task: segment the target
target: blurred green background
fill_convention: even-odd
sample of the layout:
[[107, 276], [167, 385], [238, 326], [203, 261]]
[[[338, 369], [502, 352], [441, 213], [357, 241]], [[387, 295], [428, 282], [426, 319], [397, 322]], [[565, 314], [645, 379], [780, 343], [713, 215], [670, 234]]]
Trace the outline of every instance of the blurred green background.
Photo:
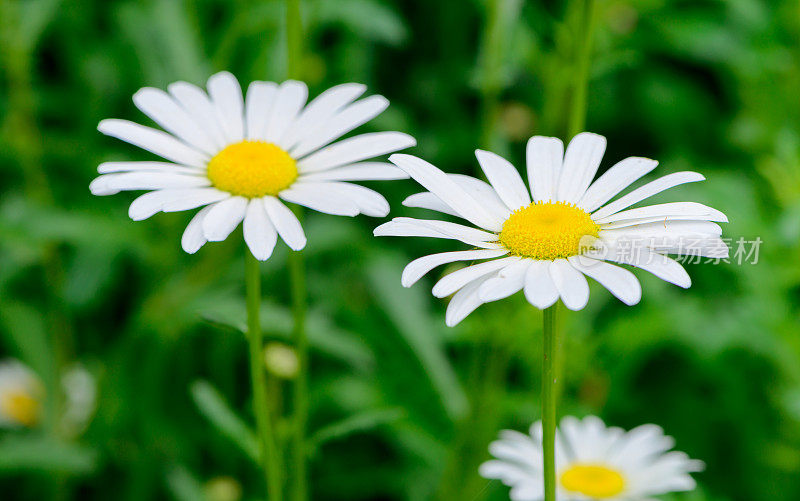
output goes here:
[[[140, 86], [161, 87], [180, 79], [202, 84], [214, 71], [229, 69], [242, 80], [284, 78], [283, 2], [247, 0], [0, 0], [0, 358], [17, 357], [36, 370], [50, 390], [57, 388], [59, 368], [80, 360], [97, 379], [98, 395], [96, 415], [82, 436], [65, 437], [54, 425], [0, 432], [0, 498], [12, 500], [255, 500], [263, 493], [244, 423], [252, 423], [244, 320], [242, 238], [235, 236], [190, 256], [180, 250], [180, 236], [190, 214], [162, 214], [140, 224], [129, 220], [126, 206], [135, 196], [91, 197], [87, 187], [100, 161], [151, 158], [96, 131], [97, 121], [111, 116], [149, 123], [130, 102]], [[623, 428], [654, 421], [677, 439], [677, 447], [708, 463], [696, 492], [664, 498], [677, 501], [792, 501], [800, 498], [800, 8], [796, 0], [598, 0], [589, 86], [587, 129], [609, 137], [603, 169], [631, 154], [659, 159], [658, 175], [686, 169], [703, 172], [709, 181], [670, 190], [663, 199], [701, 201], [729, 214], [725, 237], [763, 240], [757, 264], [687, 264], [694, 285], [687, 292], [640, 271], [644, 294], [639, 306], [625, 307], [595, 283], [587, 309], [563, 316], [565, 371], [562, 414], [596, 414]], [[446, 241], [372, 238], [371, 231], [380, 221], [364, 217], [349, 219], [312, 213], [306, 218], [311, 363], [313, 500], [507, 500], [507, 488], [476, 476], [487, 446], [501, 427], [524, 429], [539, 416], [541, 314], [520, 297], [483, 306], [454, 330], [444, 327], [444, 303], [428, 293], [440, 270], [410, 289], [400, 288], [400, 270], [411, 258], [454, 247]], [[532, 133], [564, 136], [581, 38], [575, 16], [581, 1], [461, 0], [304, 0], [307, 54], [302, 66], [313, 95], [334, 84], [358, 80], [391, 100], [391, 108], [361, 130], [401, 130], [416, 136], [419, 146], [410, 150], [448, 171], [478, 174], [472, 150], [485, 145], [523, 167], [524, 142]], [[291, 328], [285, 245], [264, 266], [264, 326], [269, 339], [288, 341]], [[399, 205], [405, 196], [420, 190], [411, 182], [369, 183], [388, 196], [395, 215], [425, 215]], [[273, 397], [292, 384], [272, 376]], [[58, 399], [47, 399], [48, 413], [59, 413]]]

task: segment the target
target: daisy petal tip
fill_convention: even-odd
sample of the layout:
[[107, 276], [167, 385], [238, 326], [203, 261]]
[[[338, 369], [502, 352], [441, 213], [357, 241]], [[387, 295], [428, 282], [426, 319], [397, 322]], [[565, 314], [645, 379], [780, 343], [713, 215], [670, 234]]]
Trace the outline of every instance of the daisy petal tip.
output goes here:
[[606, 137], [602, 135], [591, 132], [585, 131], [573, 136], [573, 140], [578, 138], [595, 140], [604, 144], [607, 143]]
[[304, 235], [303, 238], [299, 239], [295, 242], [289, 243], [287, 241], [287, 244], [291, 250], [296, 251], [300, 251], [304, 249], [306, 247], [307, 243], [307, 239]]
[[117, 119], [103, 119], [98, 123], [97, 130], [103, 134], [109, 135], [109, 130], [113, 125]]
[[201, 241], [191, 240], [184, 238], [181, 243], [181, 246], [184, 251], [189, 254], [192, 255], [198, 252], [199, 250], [205, 243]]

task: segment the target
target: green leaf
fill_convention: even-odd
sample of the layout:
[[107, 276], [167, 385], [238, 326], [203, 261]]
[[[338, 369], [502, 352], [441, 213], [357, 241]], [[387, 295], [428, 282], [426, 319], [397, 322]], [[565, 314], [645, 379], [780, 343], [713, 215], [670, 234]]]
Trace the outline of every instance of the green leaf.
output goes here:
[[9, 473], [28, 472], [33, 470], [74, 475], [84, 475], [93, 472], [97, 465], [97, 455], [94, 449], [81, 445], [58, 442], [48, 437], [35, 435], [9, 435], [0, 441], [0, 473]]
[[464, 415], [468, 407], [467, 398], [452, 366], [448, 360], [443, 347], [443, 319], [434, 317], [428, 310], [424, 293], [420, 288], [404, 289], [400, 283], [401, 269], [397, 264], [399, 260], [383, 257], [373, 260], [367, 267], [367, 275], [376, 299], [399, 332], [410, 346], [428, 375], [449, 416], [454, 419]]
[[[362, 370], [374, 365], [374, 360], [372, 353], [354, 334], [338, 328], [331, 323], [327, 315], [318, 310], [310, 310], [306, 319], [306, 327], [311, 347], [330, 356], [340, 359], [350, 365]], [[215, 298], [215, 301], [204, 304], [199, 308], [201, 318], [213, 324], [246, 333], [246, 312], [243, 298], [231, 297], [226, 299]], [[290, 308], [264, 301], [261, 310], [262, 327], [265, 334], [278, 337], [290, 343], [293, 326], [293, 318]]]
[[36, 46], [45, 30], [55, 17], [62, 0], [30, 0], [18, 3], [20, 8], [18, 24], [19, 37], [26, 49], [33, 50]]
[[167, 474], [166, 479], [167, 485], [173, 497], [178, 501], [202, 501], [207, 499], [202, 483], [185, 467], [180, 465], [172, 468]]
[[351, 416], [340, 421], [326, 426], [320, 429], [309, 438], [309, 446], [311, 454], [315, 453], [323, 444], [329, 441], [343, 438], [356, 433], [364, 432], [385, 424], [393, 423], [406, 417], [406, 413], [403, 409], [397, 408], [388, 408], [390, 409], [371, 410]]
[[407, 39], [408, 31], [401, 17], [388, 7], [382, 4], [369, 0], [340, 0], [336, 2], [322, 1], [315, 4], [314, 11], [317, 23], [322, 25], [340, 23], [347, 27], [360, 37], [397, 46]]
[[55, 364], [50, 350], [45, 322], [41, 312], [26, 304], [4, 299], [0, 304], [0, 328], [8, 340], [10, 345], [15, 347], [19, 357], [46, 381], [50, 381], [54, 376], [53, 370]]
[[192, 397], [199, 410], [222, 435], [228, 438], [255, 462], [259, 461], [259, 451], [258, 442], [255, 434], [245, 422], [233, 411], [220, 393], [209, 383], [205, 381], [197, 381], [192, 384], [190, 389]]

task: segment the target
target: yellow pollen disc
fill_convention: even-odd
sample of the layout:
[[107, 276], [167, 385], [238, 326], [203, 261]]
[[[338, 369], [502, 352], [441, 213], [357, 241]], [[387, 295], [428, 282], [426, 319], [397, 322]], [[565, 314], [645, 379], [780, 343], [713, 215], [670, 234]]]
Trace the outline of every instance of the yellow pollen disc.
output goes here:
[[214, 156], [210, 161], [207, 167], [207, 175], [214, 187], [232, 194], [249, 198], [261, 197], [267, 195], [275, 195], [292, 184], [296, 180], [298, 173], [295, 160], [285, 151], [274, 144], [261, 141], [254, 141], [246, 140], [228, 146]]
[[623, 492], [625, 487], [625, 478], [618, 472], [604, 466], [575, 464], [561, 474], [560, 479], [562, 487], [568, 491], [580, 493], [591, 498], [598, 499], [608, 498], [616, 496]]
[[551, 260], [581, 254], [583, 237], [597, 237], [600, 227], [593, 222], [589, 214], [572, 204], [561, 202], [536, 202], [513, 212], [505, 222], [499, 235], [499, 242], [514, 255], [542, 260]]
[[2, 396], [0, 400], [0, 411], [10, 419], [24, 426], [32, 426], [38, 421], [39, 413], [39, 402], [31, 395], [22, 391], [11, 391]]

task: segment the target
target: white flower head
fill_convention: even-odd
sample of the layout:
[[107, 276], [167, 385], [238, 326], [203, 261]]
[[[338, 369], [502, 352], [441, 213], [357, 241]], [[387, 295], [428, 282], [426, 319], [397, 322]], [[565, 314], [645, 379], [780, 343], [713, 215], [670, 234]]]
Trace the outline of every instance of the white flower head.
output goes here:
[[[45, 387], [39, 376], [27, 366], [13, 358], [0, 362], [0, 427], [14, 428], [25, 427], [34, 427], [42, 422], [46, 395]], [[61, 388], [64, 398], [63, 413], [58, 422], [67, 436], [76, 436], [84, 430], [94, 413], [96, 404], [96, 385], [94, 377], [82, 365], [74, 364], [65, 371], [61, 381]]]
[[97, 402], [97, 385], [94, 377], [83, 365], [75, 363], [66, 369], [61, 382], [65, 398], [63, 415], [61, 421], [62, 429], [67, 436], [77, 436], [85, 430], [94, 414]]
[[33, 371], [17, 360], [8, 359], [0, 362], [0, 427], [14, 428], [21, 427], [30, 427], [35, 425], [40, 421], [42, 409], [41, 407], [44, 390], [42, 383]]
[[[665, 435], [661, 427], [651, 424], [643, 425], [627, 432], [617, 427], [606, 427], [602, 420], [594, 416], [588, 416], [581, 420], [568, 416], [562, 420], [556, 436], [556, 464], [557, 496], [560, 501], [655, 501], [654, 496], [671, 492], [689, 491], [697, 486], [690, 473], [704, 470], [704, 463], [690, 459], [684, 452], [670, 451], [674, 446], [674, 438]], [[542, 427], [540, 421], [531, 427], [528, 435], [512, 430], [501, 431], [499, 439], [491, 443], [489, 449], [494, 458], [480, 465], [480, 474], [485, 478], [498, 479], [511, 488], [510, 499], [514, 501], [540, 501], [544, 498], [542, 456]]]
[[244, 238], [253, 255], [264, 261], [272, 254], [278, 235], [295, 251], [304, 248], [306, 241], [302, 226], [283, 200], [326, 213], [347, 216], [365, 215], [383, 217], [390, 211], [387, 201], [378, 193], [349, 181], [405, 179], [407, 174], [390, 164], [367, 160], [415, 145], [414, 138], [399, 132], [367, 133], [330, 143], [380, 114], [388, 105], [386, 98], [376, 95], [355, 101], [366, 89], [362, 84], [348, 83], [331, 88], [306, 105], [308, 90], [304, 83], [291, 80], [281, 83], [259, 81], [251, 82], [244, 97], [236, 77], [223, 71], [208, 79], [207, 92], [187, 82], [172, 83], [166, 92], [153, 88], [143, 88], [134, 95], [134, 104], [165, 131], [118, 119], [102, 120], [98, 130], [161, 156], [168, 161], [108, 162], [97, 167], [100, 174], [89, 186], [94, 195], [109, 195], [128, 190], [152, 190], [133, 201], [128, 212], [132, 220], [143, 220], [161, 211], [170, 212], [202, 208], [190, 222], [181, 240], [184, 251], [194, 253], [208, 241], [222, 241], [243, 221]]
[[527, 175], [530, 191], [514, 166], [500, 156], [478, 149], [475, 154], [489, 183], [468, 176], [443, 172], [426, 161], [410, 155], [394, 154], [389, 159], [429, 191], [409, 196], [403, 205], [428, 209], [466, 219], [472, 226], [443, 221], [399, 217], [374, 229], [375, 236], [407, 236], [452, 239], [463, 242], [474, 249], [429, 255], [411, 262], [402, 273], [402, 284], [408, 288], [436, 266], [458, 261], [481, 261], [444, 276], [432, 289], [437, 298], [454, 294], [447, 308], [446, 323], [452, 327], [483, 303], [502, 299], [522, 290], [531, 304], [544, 310], [560, 298], [568, 309], [581, 310], [589, 300], [588, 275], [629, 306], [641, 299], [641, 285], [631, 272], [607, 261], [631, 265], [648, 271], [662, 279], [685, 288], [692, 283], [683, 267], [665, 254], [720, 258], [728, 256], [728, 248], [721, 238], [722, 229], [716, 222], [727, 222], [726, 216], [713, 208], [694, 202], [672, 202], [636, 208], [628, 208], [673, 186], [706, 179], [697, 172], [676, 172], [649, 182], [612, 201], [624, 189], [657, 167], [654, 160], [632, 156], [618, 162], [593, 182], [607, 144], [604, 137], [590, 133], [577, 134], [566, 150], [558, 138], [535, 136], [527, 143]]

